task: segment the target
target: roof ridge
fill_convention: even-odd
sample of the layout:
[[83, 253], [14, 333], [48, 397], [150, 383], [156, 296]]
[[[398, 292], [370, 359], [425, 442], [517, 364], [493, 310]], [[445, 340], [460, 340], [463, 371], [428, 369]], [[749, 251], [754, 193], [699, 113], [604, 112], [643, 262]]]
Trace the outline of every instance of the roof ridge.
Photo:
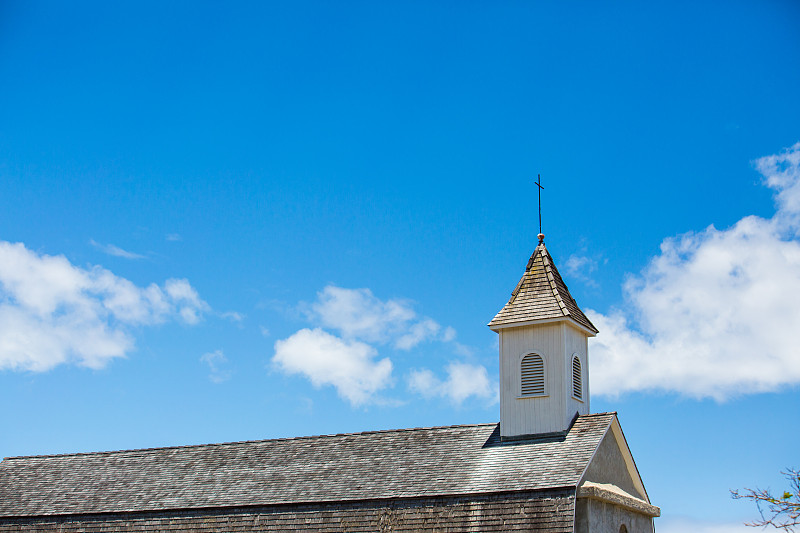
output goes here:
[[543, 242], [537, 249], [540, 247], [543, 249], [541, 253], [546, 274], [547, 279], [554, 296], [564, 316], [570, 316], [570, 312], [562, 298], [556, 282], [555, 277], [552, 272], [555, 267], [554, 263], [548, 252]]
[[51, 458], [96, 455], [106, 455], [124, 453], [157, 451], [162, 450], [172, 450], [192, 448], [201, 448], [219, 446], [225, 446], [274, 442], [330, 438], [363, 435], [396, 433], [401, 432], [429, 430], [442, 430], [460, 428], [491, 426], [496, 426], [498, 422], [488, 422], [484, 423], [460, 424], [437, 426], [402, 428], [326, 434], [298, 436], [294, 437], [282, 437], [266, 439], [255, 439], [236, 441], [213, 443], [195, 444], [168, 446], [161, 446], [115, 450], [108, 450], [89, 452], [81, 452], [46, 454], [23, 456], [12, 456], [4, 457], [1, 461], [12, 460], [42, 458]]
[[[544, 265], [544, 258], [547, 251], [542, 242], [541, 245], [536, 246], [527, 263], [523, 274], [511, 294], [511, 297], [508, 303], [512, 303], [516, 298], [520, 292], [524, 283], [528, 279], [532, 279], [532, 268], [535, 262], [537, 255], [541, 255], [543, 257], [542, 261]], [[545, 253], [544, 255], [540, 250], [540, 248], [544, 249]]]

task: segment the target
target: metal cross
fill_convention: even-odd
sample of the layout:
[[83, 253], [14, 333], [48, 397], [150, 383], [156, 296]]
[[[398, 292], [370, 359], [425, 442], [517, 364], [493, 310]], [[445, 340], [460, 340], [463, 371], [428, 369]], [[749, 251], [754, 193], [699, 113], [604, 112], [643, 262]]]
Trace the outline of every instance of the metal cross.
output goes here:
[[543, 190], [543, 188], [540, 183], [541, 179], [540, 174], [537, 174], [537, 179], [539, 180], [535, 182], [535, 185], [537, 185], [538, 189], [539, 215], [539, 234], [543, 233], [542, 232], [541, 209], [541, 190]]

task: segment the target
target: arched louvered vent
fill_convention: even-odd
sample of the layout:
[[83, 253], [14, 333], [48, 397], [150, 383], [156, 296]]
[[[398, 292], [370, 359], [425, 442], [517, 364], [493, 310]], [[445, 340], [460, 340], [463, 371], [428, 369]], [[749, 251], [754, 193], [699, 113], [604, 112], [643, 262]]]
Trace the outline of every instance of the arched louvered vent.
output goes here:
[[575, 398], [581, 400], [582, 398], [582, 388], [581, 369], [581, 365], [579, 357], [575, 354], [572, 359], [572, 373], [573, 395]]
[[521, 396], [536, 396], [545, 394], [544, 363], [542, 357], [536, 354], [529, 354], [524, 357], [521, 362]]

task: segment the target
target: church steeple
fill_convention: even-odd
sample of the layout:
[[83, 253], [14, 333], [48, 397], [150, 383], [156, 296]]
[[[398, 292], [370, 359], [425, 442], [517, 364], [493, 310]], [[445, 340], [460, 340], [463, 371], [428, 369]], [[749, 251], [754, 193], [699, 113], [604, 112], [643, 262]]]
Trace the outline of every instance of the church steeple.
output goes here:
[[544, 244], [544, 235], [540, 233], [540, 241], [529, 260], [525, 272], [512, 293], [510, 300], [497, 314], [488, 325], [494, 332], [504, 328], [564, 319], [570, 319], [577, 328], [585, 330], [590, 337], [599, 333], [596, 328], [580, 309], [568, 290]]
[[506, 304], [487, 326], [500, 335], [500, 376], [501, 436], [505, 438], [519, 438], [525, 436], [562, 433], [567, 430], [575, 414], [589, 414], [588, 368], [588, 338], [596, 335], [598, 331], [573, 299], [544, 243], [544, 235], [539, 234], [539, 243], [530, 258], [523, 275]]

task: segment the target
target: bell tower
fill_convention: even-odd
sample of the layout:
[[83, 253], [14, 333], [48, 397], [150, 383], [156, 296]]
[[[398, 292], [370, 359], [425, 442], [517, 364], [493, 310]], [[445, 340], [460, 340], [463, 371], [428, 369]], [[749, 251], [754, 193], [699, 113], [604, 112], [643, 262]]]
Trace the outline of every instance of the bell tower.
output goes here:
[[528, 262], [524, 273], [513, 292], [509, 301], [487, 325], [500, 336], [500, 430], [502, 439], [509, 440], [533, 436], [560, 435], [566, 432], [575, 416], [590, 413], [588, 370], [588, 339], [599, 332], [577, 305], [560, 275], [544, 243], [544, 235], [539, 233], [539, 242]]

